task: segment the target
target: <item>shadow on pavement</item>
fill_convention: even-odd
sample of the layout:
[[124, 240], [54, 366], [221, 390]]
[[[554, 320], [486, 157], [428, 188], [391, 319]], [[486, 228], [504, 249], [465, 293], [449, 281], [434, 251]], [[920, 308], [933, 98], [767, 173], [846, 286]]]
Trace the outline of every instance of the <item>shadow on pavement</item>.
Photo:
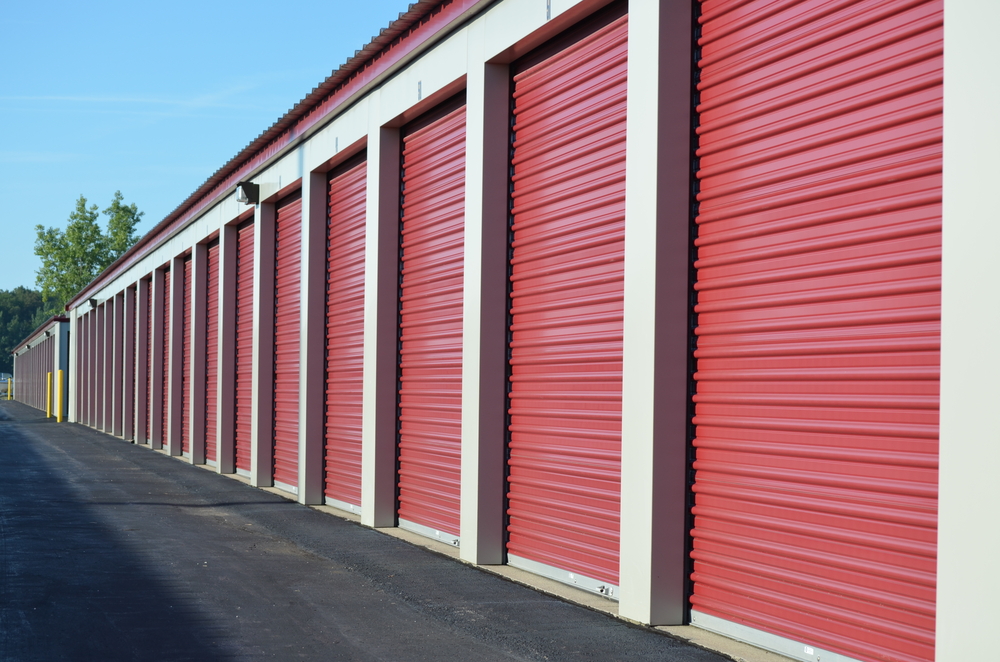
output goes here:
[[[52, 470], [22, 429], [22, 421], [11, 421], [0, 408], [0, 661], [68, 660], [225, 660], [234, 658], [224, 630], [200, 616], [190, 597], [172, 590], [152, 566], [129, 549], [118, 533], [108, 528], [94, 507], [82, 502], [71, 487]], [[36, 419], [23, 421], [30, 424], [44, 422]]]

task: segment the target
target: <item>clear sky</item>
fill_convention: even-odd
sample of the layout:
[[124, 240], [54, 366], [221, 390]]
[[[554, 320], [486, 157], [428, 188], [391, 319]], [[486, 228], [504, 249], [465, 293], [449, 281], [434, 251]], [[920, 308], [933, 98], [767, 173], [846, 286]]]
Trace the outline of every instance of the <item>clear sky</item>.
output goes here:
[[80, 194], [105, 209], [116, 190], [146, 213], [138, 231], [142, 235], [178, 206], [194, 190], [404, 11], [409, 4], [402, 0], [264, 2], [255, 0], [237, 2], [174, 0], [165, 3], [100, 1], [10, 2], [0, 2], [0, 289], [35, 285], [35, 271], [40, 263], [33, 253], [36, 224], [63, 228]]

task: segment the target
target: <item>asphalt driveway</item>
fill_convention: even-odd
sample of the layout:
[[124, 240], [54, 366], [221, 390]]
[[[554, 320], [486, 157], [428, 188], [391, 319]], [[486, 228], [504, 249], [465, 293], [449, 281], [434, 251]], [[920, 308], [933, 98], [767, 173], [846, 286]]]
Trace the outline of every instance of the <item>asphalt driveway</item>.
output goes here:
[[532, 590], [416, 546], [81, 426], [45, 420], [42, 413], [14, 401], [0, 401], [0, 661], [108, 660], [333, 660], [386, 661], [553, 660], [723, 662], [726, 658]]

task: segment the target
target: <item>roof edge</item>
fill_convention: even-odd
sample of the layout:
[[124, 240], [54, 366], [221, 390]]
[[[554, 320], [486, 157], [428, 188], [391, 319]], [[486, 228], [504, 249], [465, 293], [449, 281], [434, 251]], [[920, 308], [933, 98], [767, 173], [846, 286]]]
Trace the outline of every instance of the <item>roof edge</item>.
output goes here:
[[49, 326], [56, 322], [69, 322], [69, 318], [62, 315], [55, 315], [49, 318], [34, 330], [11, 350], [11, 354], [15, 353], [23, 347], [27, 345]]
[[[65, 310], [69, 311], [94, 290], [96, 285], [108, 275], [115, 274], [121, 266], [131, 261], [173, 224], [194, 208], [222, 182], [267, 149], [271, 142], [319, 107], [335, 93], [340, 85], [346, 83], [391, 46], [403, 34], [429, 17], [436, 9], [455, 4], [457, 0], [423, 0], [412, 4], [376, 36], [294, 106], [274, 123], [215, 172], [177, 207], [145, 234], [131, 247], [66, 303]], [[325, 115], [339, 108], [342, 104], [335, 104]], [[459, 5], [476, 4], [458, 1]]]

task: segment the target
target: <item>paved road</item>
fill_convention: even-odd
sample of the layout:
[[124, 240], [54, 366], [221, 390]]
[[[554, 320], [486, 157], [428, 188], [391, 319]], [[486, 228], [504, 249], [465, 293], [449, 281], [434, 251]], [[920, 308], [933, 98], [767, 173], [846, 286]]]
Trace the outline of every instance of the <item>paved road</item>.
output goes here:
[[80, 426], [46, 421], [39, 412], [16, 402], [0, 401], [0, 661], [113, 660], [332, 660], [387, 661], [552, 660], [725, 662], [720, 656], [536, 592], [407, 543]]

